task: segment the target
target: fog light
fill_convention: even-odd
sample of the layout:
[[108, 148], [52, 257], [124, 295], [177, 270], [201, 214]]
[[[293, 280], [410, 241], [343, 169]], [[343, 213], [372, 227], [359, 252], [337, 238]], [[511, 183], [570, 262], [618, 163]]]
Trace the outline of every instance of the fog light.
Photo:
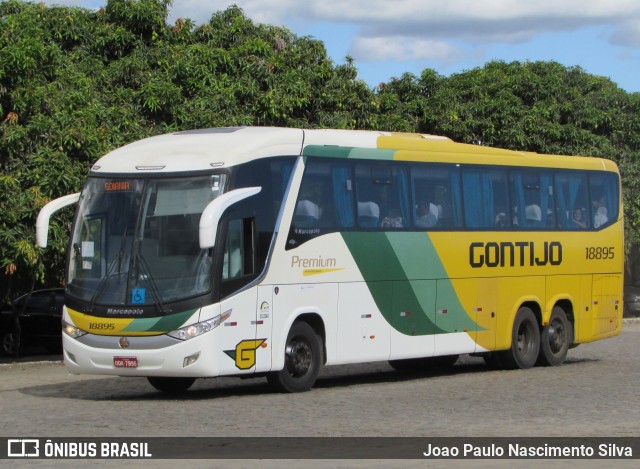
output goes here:
[[184, 358], [183, 363], [183, 367], [187, 367], [191, 365], [197, 361], [199, 357], [200, 353], [199, 352], [197, 353], [192, 355]]
[[75, 355], [69, 352], [66, 352], [65, 350], [65, 354], [68, 360], [74, 364], [77, 364], [77, 361]]

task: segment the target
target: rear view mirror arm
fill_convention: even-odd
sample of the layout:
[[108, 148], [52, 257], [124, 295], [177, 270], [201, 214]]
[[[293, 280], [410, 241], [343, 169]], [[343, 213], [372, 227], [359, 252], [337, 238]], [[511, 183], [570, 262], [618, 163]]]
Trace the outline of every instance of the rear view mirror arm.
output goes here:
[[261, 191], [262, 187], [249, 187], [234, 190], [221, 195], [209, 203], [201, 215], [199, 226], [199, 241], [201, 250], [214, 247], [218, 227], [221, 217], [226, 209], [244, 199], [254, 195]]
[[36, 242], [39, 247], [44, 248], [47, 246], [48, 238], [48, 231], [50, 218], [52, 214], [63, 208], [77, 203], [80, 197], [80, 193], [75, 193], [58, 198], [48, 203], [40, 211], [36, 223]]

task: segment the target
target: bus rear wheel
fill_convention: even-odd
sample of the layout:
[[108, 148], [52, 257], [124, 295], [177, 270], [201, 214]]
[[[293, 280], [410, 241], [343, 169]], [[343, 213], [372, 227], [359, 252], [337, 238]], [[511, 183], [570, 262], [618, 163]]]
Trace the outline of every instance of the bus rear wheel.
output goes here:
[[500, 358], [502, 363], [506, 369], [526, 369], [534, 366], [538, 358], [540, 346], [540, 333], [538, 323], [535, 315], [531, 309], [527, 307], [521, 307], [518, 311], [514, 320], [512, 335], [512, 343], [511, 348], [500, 353]]
[[195, 381], [195, 378], [162, 377], [147, 377], [148, 382], [157, 390], [167, 393], [179, 393], [184, 392], [190, 388]]
[[317, 378], [320, 368], [322, 356], [322, 340], [309, 324], [305, 322], [295, 322], [288, 334], [285, 349], [285, 366], [281, 371], [268, 373], [267, 378], [269, 383], [279, 390], [286, 392], [301, 392], [310, 390]]
[[541, 332], [541, 344], [538, 359], [538, 364], [546, 366], [558, 366], [562, 364], [566, 358], [570, 346], [573, 341], [573, 327], [567, 318], [564, 310], [557, 306], [553, 308], [548, 325], [543, 328]]

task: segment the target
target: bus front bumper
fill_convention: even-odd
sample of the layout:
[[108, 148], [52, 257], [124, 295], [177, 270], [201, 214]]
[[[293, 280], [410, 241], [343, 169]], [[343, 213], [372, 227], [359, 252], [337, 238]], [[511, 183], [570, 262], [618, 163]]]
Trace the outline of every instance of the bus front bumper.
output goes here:
[[81, 337], [79, 341], [63, 334], [64, 362], [69, 372], [76, 374], [95, 374], [123, 376], [199, 377], [214, 377], [219, 375], [213, 338], [211, 332], [185, 341], [176, 340], [163, 336], [165, 342], [170, 339], [171, 344], [159, 348], [154, 346], [158, 341], [158, 337], [131, 337], [101, 336]]

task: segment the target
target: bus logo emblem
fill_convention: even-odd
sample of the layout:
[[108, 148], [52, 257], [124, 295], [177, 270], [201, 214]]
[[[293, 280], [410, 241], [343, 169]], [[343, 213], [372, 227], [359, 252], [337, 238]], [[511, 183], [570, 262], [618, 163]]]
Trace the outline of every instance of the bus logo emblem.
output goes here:
[[256, 350], [261, 346], [265, 347], [264, 343], [267, 339], [257, 339], [255, 340], [243, 340], [237, 344], [235, 350], [225, 350], [224, 353], [234, 360], [237, 368], [243, 370], [250, 369], [255, 365], [256, 359]]

